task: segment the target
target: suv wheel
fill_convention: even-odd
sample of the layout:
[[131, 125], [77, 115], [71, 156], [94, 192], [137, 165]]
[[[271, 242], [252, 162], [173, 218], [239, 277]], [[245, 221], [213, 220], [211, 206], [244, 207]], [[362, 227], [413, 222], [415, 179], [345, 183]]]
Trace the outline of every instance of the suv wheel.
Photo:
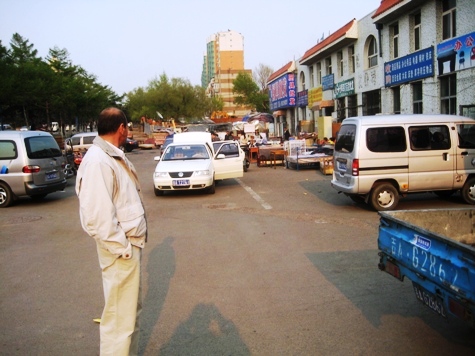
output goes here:
[[13, 194], [10, 188], [6, 183], [0, 182], [0, 208], [4, 208], [9, 206], [12, 204], [13, 200]]

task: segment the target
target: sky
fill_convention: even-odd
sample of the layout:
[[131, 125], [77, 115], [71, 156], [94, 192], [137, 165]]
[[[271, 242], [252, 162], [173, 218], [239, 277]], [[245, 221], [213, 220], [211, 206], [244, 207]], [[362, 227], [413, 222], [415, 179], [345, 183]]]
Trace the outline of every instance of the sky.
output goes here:
[[193, 85], [201, 85], [201, 74], [207, 41], [216, 33], [231, 30], [238, 32], [244, 36], [244, 68], [254, 70], [262, 63], [276, 71], [292, 60], [297, 60], [309, 49], [316, 45], [324, 34], [325, 38], [353, 19], [360, 20], [378, 8], [381, 0], [170, 0], [0, 0], [0, 42], [9, 49], [13, 34], [18, 33], [38, 50], [38, 56], [45, 58], [51, 48], [66, 49], [73, 64], [80, 66], [90, 74], [95, 74], [98, 82], [109, 87], [120, 95], [141, 87], [145, 88], [153, 80], [164, 74], [171, 78], [187, 79]]

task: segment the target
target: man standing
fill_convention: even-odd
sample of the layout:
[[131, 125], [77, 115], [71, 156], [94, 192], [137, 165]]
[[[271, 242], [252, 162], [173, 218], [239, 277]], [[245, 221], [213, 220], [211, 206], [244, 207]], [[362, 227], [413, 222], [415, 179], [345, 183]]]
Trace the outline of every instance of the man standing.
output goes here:
[[139, 326], [138, 321], [141, 310], [141, 295], [140, 274], [142, 249], [145, 244], [147, 227], [137, 174], [133, 166], [119, 147], [125, 144], [128, 132], [127, 119], [124, 113], [116, 108], [107, 108], [100, 113], [97, 126], [98, 135], [84, 157], [78, 171], [76, 181], [76, 192], [79, 198], [81, 223], [84, 230], [95, 239], [102, 275], [105, 304], [100, 323], [100, 355], [134, 355], [138, 353]]

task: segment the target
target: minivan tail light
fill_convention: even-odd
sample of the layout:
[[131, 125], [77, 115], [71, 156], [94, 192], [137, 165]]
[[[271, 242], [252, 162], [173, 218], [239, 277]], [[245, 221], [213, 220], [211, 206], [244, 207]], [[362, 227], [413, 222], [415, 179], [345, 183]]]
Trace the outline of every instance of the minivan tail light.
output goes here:
[[352, 164], [352, 176], [359, 176], [359, 159], [353, 159]]
[[26, 165], [28, 166], [24, 166], [22, 170], [23, 173], [38, 173], [40, 171], [40, 167], [35, 165]]

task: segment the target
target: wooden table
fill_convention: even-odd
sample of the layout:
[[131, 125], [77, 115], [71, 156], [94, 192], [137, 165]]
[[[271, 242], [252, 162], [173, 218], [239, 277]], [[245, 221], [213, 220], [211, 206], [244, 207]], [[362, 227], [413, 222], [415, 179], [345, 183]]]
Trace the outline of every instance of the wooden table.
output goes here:
[[271, 162], [273, 162], [273, 166], [275, 170], [276, 168], [276, 160], [278, 156], [282, 156], [282, 161], [285, 166], [285, 158], [287, 154], [287, 151], [285, 150], [279, 149], [277, 150], [272, 150], [270, 154]]

